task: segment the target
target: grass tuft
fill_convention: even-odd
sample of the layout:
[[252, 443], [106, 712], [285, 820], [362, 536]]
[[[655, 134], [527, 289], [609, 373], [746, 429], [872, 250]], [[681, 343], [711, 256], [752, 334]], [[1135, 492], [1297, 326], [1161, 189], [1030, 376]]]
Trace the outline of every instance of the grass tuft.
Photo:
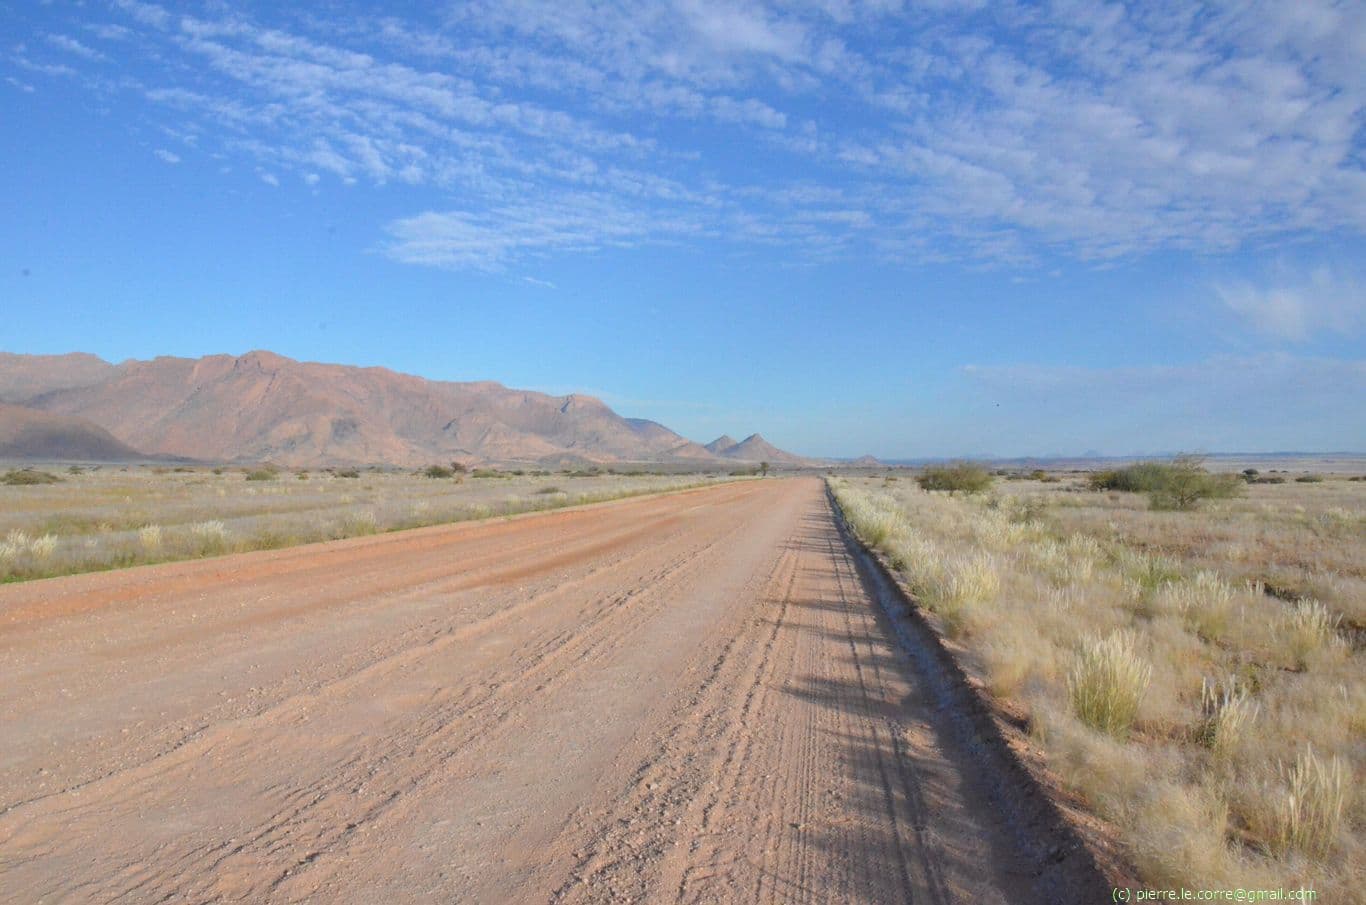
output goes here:
[[1077, 656], [1075, 664], [1068, 678], [1068, 691], [1073, 712], [1084, 724], [1121, 740], [1128, 738], [1142, 700], [1152, 680], [1152, 666], [1137, 655], [1134, 635], [1117, 630], [1107, 637], [1086, 643]]

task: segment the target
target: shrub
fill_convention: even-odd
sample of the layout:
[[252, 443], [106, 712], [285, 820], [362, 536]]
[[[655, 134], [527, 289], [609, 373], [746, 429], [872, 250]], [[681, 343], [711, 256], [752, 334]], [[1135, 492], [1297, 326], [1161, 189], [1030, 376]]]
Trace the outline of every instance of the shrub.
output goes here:
[[993, 475], [986, 469], [972, 463], [963, 462], [945, 466], [934, 466], [925, 468], [917, 479], [917, 483], [926, 491], [946, 491], [951, 494], [960, 491], [971, 494], [984, 491], [990, 487], [994, 479]]
[[548, 486], [535, 491], [536, 494], [543, 494], [545, 495], [563, 493], [563, 492], [560, 488], [553, 486]]
[[10, 470], [0, 477], [0, 483], [7, 485], [17, 486], [51, 484], [61, 482], [63, 478], [47, 472], [38, 471], [28, 468], [19, 470]]
[[1295, 480], [1298, 483], [1322, 483], [1325, 479], [1320, 475], [1313, 474], [1296, 477]]
[[247, 472], [246, 477], [246, 481], [272, 481], [277, 478], [277, 474], [274, 470], [268, 469], [258, 469]]
[[494, 469], [487, 469], [477, 468], [471, 473], [471, 477], [476, 478], [498, 478], [503, 476], [500, 472]]
[[336, 477], [348, 479], [358, 479], [360, 476], [359, 472], [355, 469], [344, 469], [335, 472]]
[[1270, 476], [1266, 477], [1257, 477], [1253, 483], [1260, 484], [1283, 484], [1287, 481], [1284, 477], [1278, 476]]
[[1068, 678], [1068, 690], [1073, 712], [1084, 724], [1122, 740], [1128, 736], [1143, 697], [1151, 681], [1152, 667], [1135, 652], [1135, 642], [1131, 635], [1117, 631], [1106, 638], [1092, 641], [1083, 647]]
[[1242, 478], [1232, 475], [1214, 475], [1204, 469], [1202, 459], [1195, 456], [1179, 456], [1170, 463], [1142, 462], [1120, 469], [1093, 473], [1087, 481], [1091, 490], [1110, 490], [1147, 493], [1153, 509], [1189, 510], [1203, 499], [1228, 498], [1238, 494]]
[[435, 464], [426, 468], [423, 474], [426, 478], [439, 479], [450, 478], [454, 476], [455, 472], [450, 468]]

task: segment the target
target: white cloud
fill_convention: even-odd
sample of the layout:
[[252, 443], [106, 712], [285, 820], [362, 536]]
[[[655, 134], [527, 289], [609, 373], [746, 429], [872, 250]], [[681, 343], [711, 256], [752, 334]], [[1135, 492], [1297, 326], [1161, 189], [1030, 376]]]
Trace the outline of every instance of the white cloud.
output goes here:
[[155, 155], [164, 162], [173, 165], [181, 162], [181, 157], [177, 154], [166, 149], [159, 148], [154, 151]]
[[94, 61], [103, 61], [108, 59], [106, 55], [68, 36], [59, 34], [52, 34], [47, 36], [48, 43], [59, 49], [87, 60]]
[[601, 195], [574, 194], [496, 207], [479, 212], [465, 211], [428, 212], [390, 222], [385, 228], [391, 238], [380, 249], [391, 258], [403, 262], [450, 268], [499, 269], [515, 258], [552, 252], [588, 252], [607, 247], [633, 247], [699, 233], [699, 226], [685, 218], [673, 219], [651, 216]]
[[1279, 339], [1303, 343], [1323, 331], [1347, 335], [1366, 327], [1366, 285], [1355, 279], [1339, 276], [1326, 267], [1318, 267], [1306, 275], [1261, 285], [1240, 281], [1217, 285], [1216, 292], [1226, 307], [1260, 333]]

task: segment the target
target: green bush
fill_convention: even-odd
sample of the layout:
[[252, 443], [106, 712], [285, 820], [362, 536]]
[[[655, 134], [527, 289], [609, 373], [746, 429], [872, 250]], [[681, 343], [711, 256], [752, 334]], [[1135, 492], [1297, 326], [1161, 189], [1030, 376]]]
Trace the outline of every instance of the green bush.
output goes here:
[[496, 478], [503, 477], [502, 473], [494, 469], [487, 469], [477, 468], [470, 474], [474, 478]]
[[360, 476], [359, 471], [355, 469], [343, 469], [335, 472], [336, 477], [350, 479], [358, 479]]
[[990, 487], [994, 479], [993, 475], [983, 467], [965, 462], [942, 466], [933, 466], [925, 468], [916, 480], [920, 487], [927, 491], [965, 492], [970, 494], [984, 491]]
[[423, 475], [428, 478], [439, 479], [451, 478], [456, 473], [450, 468], [435, 464], [428, 467], [424, 470]]
[[1305, 475], [1294, 478], [1297, 483], [1322, 483], [1325, 479], [1320, 475], [1312, 474], [1314, 475]]
[[1088, 484], [1092, 490], [1113, 490], [1148, 494], [1153, 509], [1187, 510], [1193, 508], [1200, 500], [1233, 497], [1240, 492], [1244, 478], [1238, 475], [1224, 474], [1212, 474], [1203, 467], [1203, 460], [1195, 456], [1178, 456], [1171, 463], [1141, 462], [1124, 468], [1094, 473], [1088, 478]]
[[266, 469], [258, 469], [247, 472], [246, 477], [246, 481], [272, 481], [276, 479], [278, 475], [274, 470]]
[[19, 486], [49, 484], [61, 482], [62, 478], [50, 473], [27, 468], [20, 470], [10, 470], [0, 477], [0, 482], [6, 485]]

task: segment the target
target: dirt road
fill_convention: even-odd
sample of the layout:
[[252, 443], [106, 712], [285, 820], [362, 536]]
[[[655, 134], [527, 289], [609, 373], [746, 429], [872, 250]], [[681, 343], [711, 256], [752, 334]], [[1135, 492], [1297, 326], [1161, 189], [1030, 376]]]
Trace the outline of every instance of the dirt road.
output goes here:
[[1012, 844], [984, 792], [865, 590], [817, 479], [768, 480], [574, 510], [0, 588], [0, 900], [12, 902], [926, 902], [1022, 902], [1034, 871]]

